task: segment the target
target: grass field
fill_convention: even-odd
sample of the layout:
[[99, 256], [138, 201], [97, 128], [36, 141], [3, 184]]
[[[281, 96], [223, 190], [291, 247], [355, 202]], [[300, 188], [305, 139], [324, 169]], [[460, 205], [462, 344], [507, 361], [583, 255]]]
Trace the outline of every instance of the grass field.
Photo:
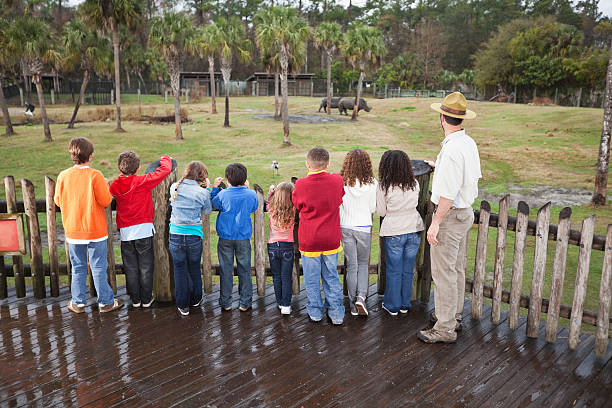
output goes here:
[[[132, 149], [140, 154], [143, 165], [168, 154], [177, 159], [180, 172], [189, 160], [200, 160], [207, 164], [211, 178], [222, 175], [226, 164], [240, 161], [248, 167], [250, 184], [258, 183], [266, 190], [268, 185], [306, 174], [304, 162], [306, 152], [313, 146], [325, 146], [331, 153], [331, 170], [338, 172], [347, 151], [358, 146], [369, 151], [376, 165], [386, 149], [403, 149], [414, 159], [435, 159], [443, 136], [436, 113], [428, 108], [433, 99], [400, 98], [367, 101], [374, 109], [369, 113], [361, 112], [358, 122], [331, 122], [319, 124], [291, 124], [291, 147], [282, 146], [282, 123], [271, 120], [256, 120], [253, 116], [273, 112], [273, 97], [245, 97], [230, 99], [230, 128], [223, 128], [223, 99], [218, 99], [219, 114], [211, 115], [209, 99], [182, 106], [189, 114], [190, 122], [183, 125], [184, 141], [175, 141], [173, 124], [151, 124], [130, 120], [122, 122], [127, 133], [114, 133], [114, 120], [101, 121], [114, 113], [111, 107], [83, 106], [78, 118], [87, 121], [68, 131], [64, 125], [50, 125], [54, 142], [45, 144], [41, 125], [17, 126], [18, 135], [0, 138], [3, 157], [0, 163], [0, 175], [14, 175], [17, 181], [23, 177], [33, 180], [38, 198], [43, 198], [45, 175], [55, 178], [60, 171], [72, 164], [66, 152], [68, 141], [74, 136], [84, 136], [92, 140], [96, 148], [93, 165], [111, 179], [117, 176], [116, 158], [121, 151]], [[603, 113], [600, 109], [552, 107], [470, 102], [470, 108], [478, 113], [478, 118], [465, 124], [467, 131], [478, 143], [484, 176], [480, 183], [480, 188], [492, 194], [502, 193], [515, 185], [528, 192], [532, 186], [549, 186], [592, 190]], [[573, 207], [572, 229], [580, 229], [582, 220], [590, 214], [597, 214], [596, 233], [605, 234], [607, 225], [612, 222], [612, 204], [596, 209], [588, 205]], [[593, 251], [586, 309], [596, 310], [603, 255], [602, 251]], [[571, 304], [576, 269], [577, 249], [574, 245], [569, 251], [563, 302]], [[316, 114], [320, 98], [296, 97], [289, 100], [289, 113]], [[142, 114], [173, 114], [172, 104], [163, 104], [163, 98], [147, 96], [142, 106]], [[58, 122], [69, 120], [73, 106], [54, 106], [49, 108], [49, 117]], [[509, 233], [504, 276], [505, 287], [509, 289], [514, 235]], [[529, 293], [533, 243], [532, 237], [528, 245], [523, 293]], [[492, 281], [495, 234], [491, 229], [487, 261], [487, 282]], [[550, 241], [545, 296], [549, 294], [554, 244]], [[138, 105], [126, 103], [123, 109], [125, 116], [134, 119], [138, 117]], [[468, 274], [472, 274], [474, 262], [475, 233], [473, 229]], [[280, 162], [280, 174], [276, 177], [269, 168], [272, 160]], [[554, 207], [550, 222], [556, 225], [561, 207]], [[213, 233], [213, 258], [216, 263], [216, 234]], [[378, 240], [374, 238], [373, 259], [378, 255]], [[497, 204], [492, 202], [493, 211], [497, 211]], [[532, 209], [531, 220], [538, 209]], [[44, 230], [44, 214], [40, 223]], [[0, 194], [4, 197], [3, 185]]]

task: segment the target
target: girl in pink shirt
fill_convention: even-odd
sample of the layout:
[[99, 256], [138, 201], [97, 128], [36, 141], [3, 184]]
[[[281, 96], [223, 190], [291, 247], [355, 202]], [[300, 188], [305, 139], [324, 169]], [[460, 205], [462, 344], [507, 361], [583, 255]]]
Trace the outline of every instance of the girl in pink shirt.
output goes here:
[[296, 210], [292, 202], [293, 184], [289, 182], [282, 182], [277, 187], [271, 186], [268, 195], [268, 209], [270, 225], [270, 230], [268, 242], [268, 250], [270, 265], [273, 276], [274, 289], [276, 298], [281, 314], [286, 315], [291, 314], [292, 284], [292, 274], [294, 255], [294, 238], [293, 234]]

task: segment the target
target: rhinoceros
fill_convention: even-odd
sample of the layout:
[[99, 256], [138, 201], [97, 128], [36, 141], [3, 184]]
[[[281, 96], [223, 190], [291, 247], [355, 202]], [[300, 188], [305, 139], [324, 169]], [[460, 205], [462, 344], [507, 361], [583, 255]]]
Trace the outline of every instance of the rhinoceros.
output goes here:
[[[338, 108], [338, 103], [341, 98], [342, 97], [332, 97], [331, 100], [331, 108]], [[320, 110], [323, 109], [325, 113], [327, 109], [327, 98], [323, 98], [325, 99], [322, 99], [318, 112], [322, 111]]]
[[[348, 110], [352, 111], [354, 107], [355, 97], [345, 97], [341, 98], [338, 104], [339, 113], [348, 115]], [[358, 107], [358, 111], [364, 110], [369, 113], [371, 109], [367, 104], [365, 100], [361, 97]]]

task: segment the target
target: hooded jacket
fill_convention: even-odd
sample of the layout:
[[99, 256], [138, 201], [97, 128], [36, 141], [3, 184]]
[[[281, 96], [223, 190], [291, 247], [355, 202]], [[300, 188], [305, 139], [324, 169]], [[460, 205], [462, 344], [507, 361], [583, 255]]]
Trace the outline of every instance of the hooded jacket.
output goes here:
[[156, 171], [142, 176], [132, 175], [126, 176], [122, 174], [110, 184], [110, 192], [116, 201], [116, 220], [118, 229], [140, 224], [153, 222], [154, 212], [151, 194], [151, 190], [157, 186], [171, 172], [172, 164], [170, 157], [164, 156], [160, 161], [161, 165]]
[[355, 186], [351, 187], [345, 185], [342, 205], [340, 207], [340, 223], [341, 227], [363, 227], [372, 225], [372, 215], [376, 210], [376, 192], [378, 184], [376, 180], [370, 184], [362, 184], [356, 179]]

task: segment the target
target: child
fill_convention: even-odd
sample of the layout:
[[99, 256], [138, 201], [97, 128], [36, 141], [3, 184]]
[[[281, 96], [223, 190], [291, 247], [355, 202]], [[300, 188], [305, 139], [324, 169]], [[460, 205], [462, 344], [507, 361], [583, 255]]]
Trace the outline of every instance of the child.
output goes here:
[[244, 312], [251, 308], [252, 298], [251, 257], [251, 247], [250, 240], [252, 233], [251, 214], [258, 208], [258, 201], [256, 193], [248, 188], [247, 173], [246, 167], [239, 163], [234, 163], [227, 166], [225, 174], [229, 187], [220, 191], [219, 186], [223, 178], [218, 177], [215, 181], [211, 196], [213, 208], [220, 210], [216, 223], [216, 228], [219, 239], [217, 248], [220, 266], [220, 297], [219, 302], [223, 311], [231, 311], [234, 256], [236, 259], [240, 298], [239, 311]]
[[134, 151], [125, 151], [118, 156], [118, 169], [122, 174], [111, 183], [110, 191], [116, 202], [116, 219], [121, 241], [121, 252], [128, 293], [131, 299], [133, 307], [140, 307], [149, 308], [154, 301], [153, 294], [154, 253], [153, 248], [153, 235], [155, 231], [153, 224], [154, 213], [151, 192], [171, 171], [172, 167], [171, 157], [163, 156], [160, 161], [161, 166], [154, 172], [141, 176], [136, 175], [140, 166], [140, 158]]
[[270, 227], [270, 232], [267, 246], [268, 250], [270, 265], [272, 271], [275, 295], [282, 315], [289, 315], [291, 312], [292, 286], [292, 275], [294, 255], [294, 250], [293, 245], [294, 239], [293, 234], [296, 210], [292, 202], [293, 184], [289, 182], [282, 182], [277, 187], [271, 186], [268, 195], [268, 208]]
[[[342, 203], [344, 192], [342, 177], [337, 174], [330, 174], [325, 171], [329, 168], [329, 154], [324, 148], [313, 148], [307, 153], [306, 166], [309, 172], [306, 177], [297, 180], [293, 194], [293, 203], [300, 212], [299, 231], [298, 230], [299, 248], [302, 254], [302, 263], [307, 296], [308, 298], [307, 311], [311, 320], [315, 322], [321, 321], [327, 307], [327, 312], [334, 325], [339, 325], [343, 323], [345, 309], [342, 303], [343, 299], [342, 291], [337, 271], [338, 254], [342, 249], [340, 243], [341, 237], [339, 208]], [[320, 292], [320, 282], [322, 278], [325, 297], [324, 304]]]
[[371, 242], [372, 214], [376, 209], [376, 192], [378, 183], [374, 178], [371, 161], [367, 152], [361, 149], [353, 149], [346, 156], [340, 174], [343, 178], [345, 195], [340, 210], [340, 221], [342, 241], [346, 262], [346, 276], [351, 315], [368, 315], [365, 300], [367, 294], [369, 279], [369, 263]]
[[210, 192], [206, 189], [210, 184], [208, 180], [208, 171], [205, 165], [198, 161], [192, 161], [187, 165], [183, 177], [177, 182], [172, 184], [170, 188], [170, 203], [172, 208], [169, 232], [169, 249], [173, 259], [174, 273], [175, 299], [180, 314], [184, 316], [189, 315], [189, 306], [199, 307], [203, 300], [201, 272], [200, 265], [202, 253], [202, 243], [203, 237], [201, 213], [209, 214], [211, 210]]
[[88, 272], [88, 255], [95, 288], [98, 295], [99, 312], [104, 313], [121, 308], [124, 304], [123, 300], [114, 298], [113, 291], [107, 280], [107, 242], [108, 236], [105, 209], [111, 203], [112, 199], [107, 183], [101, 172], [89, 167], [93, 157], [94, 146], [87, 138], [75, 138], [70, 141], [68, 148], [74, 166], [63, 171], [58, 176], [54, 198], [55, 203], [61, 208], [62, 221], [69, 250], [70, 261], [72, 265], [71, 298], [67, 308], [74, 313], [83, 313], [86, 300], [86, 283]]
[[384, 238], [384, 247], [386, 258], [386, 284], [382, 308], [395, 317], [399, 312], [406, 313], [410, 310], [411, 303], [413, 272], [415, 260], [421, 241], [421, 232], [424, 228], [424, 223], [416, 209], [418, 201], [419, 191], [418, 181], [414, 178], [412, 166], [408, 156], [405, 152], [398, 150], [389, 150], [384, 153], [380, 161], [379, 170], [380, 185], [377, 191], [377, 202], [376, 211], [381, 217], [385, 217], [381, 225], [380, 236]]

